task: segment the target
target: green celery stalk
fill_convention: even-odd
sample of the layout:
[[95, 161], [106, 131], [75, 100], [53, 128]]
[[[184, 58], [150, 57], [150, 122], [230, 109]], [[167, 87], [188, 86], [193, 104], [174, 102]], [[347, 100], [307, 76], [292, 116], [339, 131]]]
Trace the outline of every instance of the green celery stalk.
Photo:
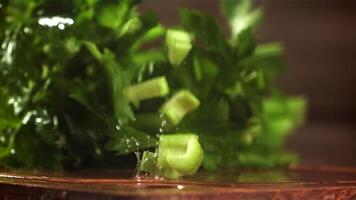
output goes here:
[[173, 134], [171, 135], [161, 135], [160, 138], [158, 152], [158, 160], [157, 164], [159, 169], [163, 170], [163, 176], [174, 179], [184, 175], [192, 175], [197, 171], [201, 164], [203, 157], [203, 151], [199, 142], [197, 135], [193, 134]]
[[167, 30], [166, 37], [166, 44], [168, 48], [168, 58], [170, 62], [173, 66], [177, 66], [181, 64], [181, 62], [185, 59], [189, 52], [192, 47], [190, 34], [186, 32], [181, 30], [174, 30], [170, 29], [172, 30]]
[[123, 26], [121, 30], [119, 35], [121, 36], [127, 34], [131, 34], [136, 32], [142, 27], [142, 23], [139, 18], [135, 17], [131, 19], [126, 22]]
[[127, 100], [137, 106], [138, 106], [140, 101], [153, 98], [156, 97], [162, 97], [168, 94], [169, 92], [169, 87], [166, 79], [164, 76], [160, 77], [148, 80], [135, 85], [132, 85], [124, 89], [123, 93]]
[[177, 125], [182, 119], [186, 114], [194, 110], [200, 105], [200, 101], [193, 94], [187, 90], [182, 90], [177, 93], [161, 107], [160, 112], [164, 114], [170, 121], [173, 125]]

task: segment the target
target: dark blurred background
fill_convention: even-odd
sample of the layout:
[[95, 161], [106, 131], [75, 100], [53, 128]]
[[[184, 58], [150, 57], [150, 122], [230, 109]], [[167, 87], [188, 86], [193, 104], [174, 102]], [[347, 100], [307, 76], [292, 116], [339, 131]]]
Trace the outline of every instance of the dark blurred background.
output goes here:
[[[287, 144], [288, 148], [299, 153], [304, 163], [351, 166], [356, 166], [356, 0], [256, 0], [255, 4], [263, 6], [265, 10], [264, 20], [258, 31], [258, 39], [262, 42], [280, 41], [284, 44], [286, 51], [285, 58], [289, 68], [288, 72], [279, 81], [279, 85], [288, 94], [305, 95], [309, 101], [309, 107], [307, 124], [291, 137]], [[167, 26], [177, 24], [179, 20], [177, 9], [183, 7], [198, 9], [215, 17], [226, 31], [226, 24], [219, 11], [218, 0], [145, 0], [141, 8], [142, 11], [154, 10], [158, 12], [160, 18]]]

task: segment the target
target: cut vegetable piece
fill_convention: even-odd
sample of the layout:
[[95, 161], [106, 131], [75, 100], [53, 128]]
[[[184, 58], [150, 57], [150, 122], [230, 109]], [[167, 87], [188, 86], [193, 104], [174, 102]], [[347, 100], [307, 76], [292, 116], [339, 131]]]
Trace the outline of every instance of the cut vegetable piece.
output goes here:
[[306, 112], [308, 104], [304, 97], [298, 96], [294, 96], [296, 97], [289, 97], [289, 101], [287, 102], [288, 108], [291, 113], [292, 116], [291, 116], [295, 121], [298, 126], [302, 125], [304, 123], [304, 119], [306, 115]]
[[175, 134], [173, 135], [161, 135], [160, 138], [158, 152], [158, 160], [157, 164], [159, 169], [163, 171], [162, 172], [163, 176], [174, 179], [184, 175], [191, 175], [195, 173], [201, 165], [203, 157], [203, 151], [199, 142], [197, 135], [193, 134]]
[[166, 44], [168, 48], [168, 57], [170, 62], [173, 66], [177, 66], [181, 64], [181, 62], [185, 59], [189, 52], [192, 47], [190, 34], [186, 32], [181, 30], [167, 30], [166, 37]]
[[160, 77], [148, 80], [135, 85], [130, 86], [124, 89], [123, 93], [127, 100], [137, 106], [138, 106], [140, 101], [153, 98], [156, 97], [161, 97], [167, 95], [169, 92], [169, 87], [166, 79], [164, 76]]
[[139, 18], [135, 17], [131, 19], [126, 22], [123, 26], [120, 32], [120, 36], [127, 34], [131, 34], [136, 32], [142, 27], [142, 23]]
[[192, 111], [197, 108], [200, 104], [200, 102], [190, 91], [186, 90], [182, 90], [177, 93], [169, 100], [164, 104], [160, 110], [160, 112], [164, 114], [170, 121], [173, 125], [177, 125], [182, 119], [186, 114]]
[[268, 98], [264, 99], [263, 104], [264, 115], [265, 121], [264, 123], [269, 132], [276, 134], [283, 135], [290, 133], [294, 129], [303, 124], [305, 112], [305, 105], [306, 103], [303, 97], [289, 97], [287, 98]]
[[267, 127], [266, 128], [272, 133], [282, 135], [289, 134], [295, 127], [296, 129], [296, 122], [292, 119], [286, 116], [286, 117], [275, 118], [267, 123], [266, 124]]

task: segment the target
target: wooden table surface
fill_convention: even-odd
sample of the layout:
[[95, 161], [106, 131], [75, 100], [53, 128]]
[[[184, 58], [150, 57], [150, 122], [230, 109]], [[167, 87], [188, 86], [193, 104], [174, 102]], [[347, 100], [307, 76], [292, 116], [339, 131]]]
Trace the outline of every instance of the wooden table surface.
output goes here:
[[39, 199], [43, 200], [62, 199], [145, 199], [221, 199], [271, 199], [275, 200], [294, 199], [312, 199], [329, 200], [333, 199], [344, 200], [348, 199], [351, 200], [356, 199], [356, 168], [350, 168], [319, 166], [293, 166], [288, 169], [281, 169], [258, 171], [248, 171], [238, 172], [234, 170], [217, 173], [200, 172], [196, 176], [176, 181], [155, 179], [146, 177], [140, 178], [134, 178], [128, 173], [120, 173], [113, 171], [100, 172], [96, 171], [64, 172], [49, 173], [39, 172], [4, 172], [0, 173], [0, 199]]

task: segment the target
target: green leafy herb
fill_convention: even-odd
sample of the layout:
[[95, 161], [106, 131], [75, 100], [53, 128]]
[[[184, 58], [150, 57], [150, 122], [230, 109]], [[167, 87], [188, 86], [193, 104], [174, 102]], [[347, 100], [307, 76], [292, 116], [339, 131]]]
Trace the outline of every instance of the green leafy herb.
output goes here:
[[301, 97], [288, 97], [279, 92], [274, 82], [284, 70], [283, 49], [279, 43], [260, 44], [254, 34], [262, 15], [261, 8], [254, 9], [249, 0], [222, 1], [222, 10], [231, 28], [230, 36], [226, 37], [213, 17], [196, 10], [183, 9], [179, 12], [181, 23], [173, 29], [164, 27], [152, 12], [141, 14], [137, 12], [138, 0], [107, 1], [87, 0], [64, 1], [60, 0], [22, 1], [15, 0], [0, 2], [0, 137], [0, 165], [12, 168], [37, 168], [54, 169], [87, 167], [136, 168], [134, 152], [144, 152], [140, 163], [139, 170], [170, 178], [194, 174], [200, 166], [208, 170], [230, 167], [274, 167], [296, 162], [297, 157], [283, 150], [284, 139], [297, 127], [302, 124], [305, 111], [305, 100]]

